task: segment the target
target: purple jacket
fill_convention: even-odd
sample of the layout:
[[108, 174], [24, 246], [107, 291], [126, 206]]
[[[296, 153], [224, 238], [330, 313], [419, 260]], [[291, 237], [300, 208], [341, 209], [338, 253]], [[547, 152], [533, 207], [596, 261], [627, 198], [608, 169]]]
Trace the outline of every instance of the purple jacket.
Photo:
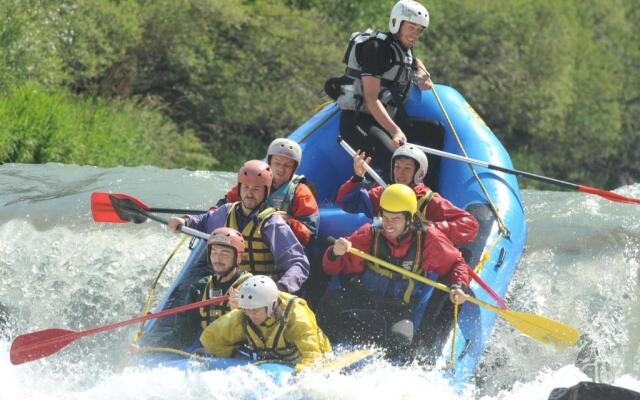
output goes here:
[[[274, 215], [264, 223], [262, 232], [264, 240], [273, 254], [276, 267], [284, 272], [277, 284], [290, 293], [297, 292], [309, 276], [309, 261], [305, 254], [304, 249], [286, 222], [279, 215]], [[228, 213], [234, 203], [227, 203], [214, 210], [200, 215], [190, 216], [187, 225], [191, 228], [210, 234], [217, 228], [225, 226]], [[238, 218], [241, 230], [246, 224], [242, 224], [242, 218]]]

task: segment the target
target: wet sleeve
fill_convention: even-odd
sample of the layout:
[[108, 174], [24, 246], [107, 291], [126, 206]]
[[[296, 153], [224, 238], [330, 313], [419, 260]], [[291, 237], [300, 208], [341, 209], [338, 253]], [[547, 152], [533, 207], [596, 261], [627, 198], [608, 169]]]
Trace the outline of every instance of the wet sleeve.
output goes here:
[[[334, 256], [332, 252], [334, 246], [330, 246], [325, 252], [323, 258], [323, 269], [328, 275], [349, 274], [362, 272], [364, 269], [364, 260], [350, 253], [347, 253], [340, 257]], [[366, 252], [370, 252], [372, 239], [371, 228], [371, 224], [365, 224], [355, 231], [352, 235], [347, 238], [351, 242], [353, 247]]]
[[218, 208], [210, 211], [204, 214], [196, 215], [189, 219], [188, 226], [205, 233], [210, 234], [214, 230], [225, 225], [227, 217], [231, 204], [228, 203]]
[[459, 284], [464, 286], [468, 286], [469, 280], [468, 267], [463, 258], [461, 253], [441, 231], [434, 227], [428, 227], [424, 246], [422, 268], [426, 271], [433, 271], [440, 276], [446, 276], [451, 284]]
[[294, 370], [297, 372], [312, 365], [321, 359], [324, 352], [331, 351], [330, 343], [318, 327], [315, 317], [311, 310], [297, 302], [292, 311], [285, 334], [285, 340], [295, 346], [300, 354], [301, 358]]
[[206, 232], [207, 221], [211, 212], [211, 211], [201, 214], [189, 216], [187, 224], [189, 228], [195, 229], [201, 232]]
[[230, 357], [236, 345], [245, 341], [244, 333], [242, 329], [242, 324], [243, 312], [238, 309], [230, 312], [218, 318], [205, 329], [200, 337], [200, 341], [207, 352], [218, 357]]
[[309, 276], [309, 262], [302, 246], [289, 226], [278, 216], [274, 216], [264, 223], [263, 230], [263, 238], [265, 242], [269, 247], [274, 257], [277, 268], [284, 272], [278, 283], [286, 292], [293, 293], [298, 291]]
[[372, 218], [373, 216], [373, 207], [369, 195], [362, 182], [359, 178], [353, 177], [343, 184], [339, 189], [336, 200], [337, 204], [346, 212], [351, 213], [364, 213], [367, 217]]
[[475, 217], [465, 210], [459, 208], [454, 205], [448, 200], [436, 194], [428, 204], [426, 212], [427, 219], [432, 221], [438, 229], [442, 232], [452, 241], [454, 245], [459, 245], [471, 242], [476, 238], [479, 229], [479, 225]]

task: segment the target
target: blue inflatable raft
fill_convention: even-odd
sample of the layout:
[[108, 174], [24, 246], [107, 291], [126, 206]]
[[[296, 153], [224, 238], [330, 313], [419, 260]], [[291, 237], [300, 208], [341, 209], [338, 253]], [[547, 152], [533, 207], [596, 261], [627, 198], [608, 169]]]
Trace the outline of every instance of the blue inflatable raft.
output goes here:
[[[514, 176], [479, 167], [475, 169], [487, 192], [486, 196], [468, 164], [460, 161], [429, 156], [429, 186], [459, 207], [471, 212], [480, 224], [480, 232], [474, 242], [461, 248], [471, 266], [500, 296], [504, 296], [522, 254], [526, 240], [526, 227], [524, 210], [517, 181]], [[335, 104], [330, 104], [293, 132], [288, 138], [299, 142], [303, 150], [302, 162], [297, 173], [304, 174], [317, 190], [317, 199], [320, 206], [320, 237], [345, 236], [370, 220], [361, 214], [346, 214], [334, 203], [337, 190], [352, 174], [352, 159], [338, 144], [340, 112]], [[437, 86], [439, 97], [469, 158], [511, 168], [512, 164], [508, 153], [481, 118], [458, 92], [448, 86]], [[455, 364], [447, 370], [454, 385], [466, 383], [472, 378], [495, 323], [496, 313], [467, 303], [461, 308], [454, 352]], [[426, 137], [435, 139], [441, 151], [462, 155], [462, 151], [432, 91], [421, 91], [414, 86], [406, 105], [407, 114]], [[199, 240], [174, 283], [160, 304], [159, 309], [164, 309], [171, 292], [184, 282], [193, 282], [193, 266], [205, 250], [204, 242]], [[184, 368], [190, 365], [186, 357], [175, 354], [150, 352], [137, 355], [135, 362], [146, 365], [168, 364]], [[415, 311], [414, 324], [418, 329], [434, 290], [429, 286], [423, 286], [421, 300]], [[451, 330], [436, 349], [445, 363], [449, 362], [452, 352], [452, 337]], [[224, 368], [253, 362], [249, 360], [228, 360], [208, 358], [210, 368]], [[476, 297], [491, 304], [496, 302], [473, 281], [471, 287]], [[270, 363], [258, 367], [278, 374], [291, 370], [288, 366]], [[152, 322], [145, 327], [146, 335], [152, 335], [156, 323]], [[139, 345], [144, 349], [146, 345], [144, 337]], [[317, 255], [318, 249], [308, 249]]]

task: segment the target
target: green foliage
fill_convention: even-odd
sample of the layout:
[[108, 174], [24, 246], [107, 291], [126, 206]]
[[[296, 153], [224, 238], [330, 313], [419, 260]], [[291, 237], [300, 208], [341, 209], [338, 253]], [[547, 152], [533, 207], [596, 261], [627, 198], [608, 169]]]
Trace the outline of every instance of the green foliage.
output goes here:
[[634, 20], [626, 16], [625, 9], [631, 7], [630, 1], [617, 1], [615, 7], [604, 1], [568, 2], [515, 0], [508, 2], [441, 0], [431, 6], [432, 26], [423, 39], [427, 62], [436, 80], [456, 86], [474, 106], [514, 155], [517, 167], [538, 166], [533, 171], [560, 178], [604, 186], [615, 186], [630, 180], [621, 180], [616, 165], [623, 148], [624, 136], [637, 135], [638, 129], [625, 132], [623, 126], [625, 115], [620, 99], [625, 92], [637, 91], [638, 85], [631, 87], [623, 83], [630, 69], [621, 67], [627, 56], [615, 53], [631, 44], [631, 36], [625, 34]]
[[283, 3], [291, 7], [306, 10], [317, 10], [326, 16], [326, 20], [340, 28], [342, 40], [346, 41], [352, 32], [362, 31], [370, 27], [383, 31], [388, 30], [389, 14], [396, 1], [364, 0], [351, 1], [343, 0], [283, 0]]
[[67, 84], [77, 91], [88, 91], [95, 94], [128, 96], [132, 93], [127, 85], [131, 79], [128, 65], [131, 61], [127, 53], [128, 49], [139, 44], [142, 39], [142, 30], [139, 23], [140, 13], [143, 9], [137, 2], [129, 0], [115, 1], [93, 0], [76, 0], [67, 2], [66, 6], [60, 7], [56, 10], [58, 15], [58, 39], [59, 53], [64, 62], [64, 70], [69, 79]]
[[[312, 115], [312, 111], [321, 100], [320, 95], [327, 70], [339, 70], [342, 47], [332, 40], [332, 27], [318, 26], [319, 14], [311, 11], [298, 11], [275, 3], [260, 1], [249, 4], [234, 0], [218, 1], [184, 1], [162, 0], [147, 4], [142, 43], [128, 53], [137, 61], [134, 93], [159, 97], [168, 104], [171, 115], [181, 125], [194, 128], [222, 163], [220, 167], [234, 169], [243, 161], [237, 154], [261, 156], [265, 147], [274, 137], [286, 135]], [[240, 147], [252, 142], [249, 149]], [[165, 23], [169, 18], [173, 23], [169, 26]]]
[[54, 27], [57, 23], [57, 16], [55, 10], [49, 6], [47, 0], [2, 0], [0, 4], [0, 91], [8, 83], [18, 80], [33, 80], [47, 84], [57, 84], [65, 77], [62, 70], [62, 60], [56, 46], [57, 42], [57, 33]]
[[[349, 34], [371, 27], [386, 30], [389, 12], [396, 0], [130, 0], [6, 0], [0, 3], [0, 93], [5, 93], [1, 103], [0, 160], [36, 162], [54, 161], [117, 165], [150, 164], [202, 168], [215, 162], [202, 148], [215, 155], [216, 168], [234, 169], [247, 158], [260, 157], [270, 139], [286, 135], [310, 117], [317, 105], [326, 99], [321, 93], [325, 79], [343, 72], [342, 57]], [[635, 0], [589, 0], [581, 1], [527, 0], [495, 1], [435, 0], [427, 3], [432, 23], [415, 48], [417, 54], [427, 65], [435, 81], [457, 87], [505, 144], [519, 169], [596, 186], [611, 187], [640, 179], [640, 34], [640, 9]]]
[[0, 100], [0, 163], [7, 162], [35, 163], [56, 162], [110, 166], [126, 165], [131, 166], [147, 164], [170, 167], [208, 168], [213, 163], [201, 144], [189, 133], [182, 135], [178, 134], [175, 124], [162, 114], [147, 107], [142, 107], [131, 101], [108, 102], [89, 98], [77, 98], [60, 89], [51, 92], [36, 84], [28, 84], [9, 89]]

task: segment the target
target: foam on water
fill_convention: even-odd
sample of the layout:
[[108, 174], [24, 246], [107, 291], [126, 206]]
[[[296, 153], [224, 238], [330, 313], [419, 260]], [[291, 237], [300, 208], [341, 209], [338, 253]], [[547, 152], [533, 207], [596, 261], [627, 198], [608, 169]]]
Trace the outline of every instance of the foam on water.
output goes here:
[[[90, 217], [89, 196], [92, 191], [128, 192], [153, 207], [205, 209], [221, 197], [233, 181], [233, 174], [166, 170], [148, 167], [107, 169], [59, 165], [0, 165], [0, 302], [9, 308], [9, 322], [0, 328], [0, 399], [200, 399], [204, 398], [353, 399], [390, 398], [423, 399], [427, 397], [443, 399], [546, 399], [552, 388], [570, 386], [589, 378], [573, 365], [581, 346], [563, 350], [541, 345], [515, 332], [510, 325], [499, 319], [474, 382], [456, 393], [439, 372], [413, 367], [398, 369], [379, 359], [351, 375], [310, 373], [286, 382], [274, 382], [262, 371], [248, 367], [222, 371], [186, 372], [165, 368], [144, 369], [126, 367], [126, 353], [136, 326], [79, 339], [53, 356], [16, 367], [9, 363], [10, 340], [18, 334], [53, 327], [82, 330], [140, 315], [151, 281], [180, 238], [156, 223], [134, 224], [95, 224]], [[599, 353], [596, 361], [610, 366], [605, 375], [609, 382], [640, 392], [640, 213], [637, 206], [614, 203], [582, 193], [523, 191], [529, 229], [528, 247], [508, 291], [507, 302], [512, 309], [540, 314], [569, 324], [579, 329]], [[159, 282], [156, 299], [163, 294], [189, 253], [183, 247]], [[640, 183], [620, 189], [620, 193], [640, 198]]]

